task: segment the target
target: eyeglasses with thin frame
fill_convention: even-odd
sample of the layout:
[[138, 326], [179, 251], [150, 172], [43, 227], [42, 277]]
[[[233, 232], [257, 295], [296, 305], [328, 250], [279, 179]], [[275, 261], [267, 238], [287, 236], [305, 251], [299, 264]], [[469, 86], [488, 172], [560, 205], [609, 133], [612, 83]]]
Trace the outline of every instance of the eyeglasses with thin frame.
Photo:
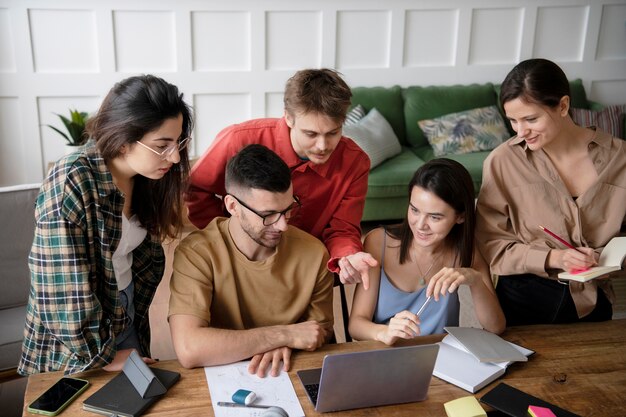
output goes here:
[[301, 206], [300, 200], [297, 196], [293, 195], [294, 202], [286, 209], [282, 211], [278, 212], [272, 212], [268, 214], [264, 215], [253, 209], [246, 204], [238, 198], [231, 194], [227, 194], [234, 198], [237, 202], [247, 209], [255, 214], [262, 219], [264, 226], [270, 226], [278, 222], [283, 215], [287, 221], [290, 220]]
[[178, 143], [169, 145], [162, 151], [160, 152], [145, 144], [140, 141], [135, 142], [139, 144], [143, 147], [149, 150], [160, 157], [163, 160], [165, 160], [171, 156], [175, 150], [181, 151], [185, 149], [188, 145], [190, 143], [191, 137], [186, 137], [179, 140]]

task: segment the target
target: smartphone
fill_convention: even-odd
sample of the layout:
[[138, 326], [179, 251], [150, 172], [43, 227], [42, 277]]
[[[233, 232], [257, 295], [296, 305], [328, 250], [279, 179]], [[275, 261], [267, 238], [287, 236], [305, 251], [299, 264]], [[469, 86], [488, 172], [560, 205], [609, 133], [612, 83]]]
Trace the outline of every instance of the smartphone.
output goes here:
[[49, 416], [56, 416], [64, 409], [88, 387], [89, 383], [87, 380], [69, 377], [63, 377], [31, 403], [27, 408], [29, 412], [41, 414]]

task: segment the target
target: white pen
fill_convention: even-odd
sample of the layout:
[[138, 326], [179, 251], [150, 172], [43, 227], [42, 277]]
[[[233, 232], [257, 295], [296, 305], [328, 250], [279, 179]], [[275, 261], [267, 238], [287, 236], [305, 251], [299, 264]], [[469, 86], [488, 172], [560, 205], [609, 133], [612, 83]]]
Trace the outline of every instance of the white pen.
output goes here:
[[429, 296], [425, 301], [418, 311], [417, 310], [416, 316], [418, 316], [419, 317], [426, 307], [430, 301], [432, 297], [433, 296]]

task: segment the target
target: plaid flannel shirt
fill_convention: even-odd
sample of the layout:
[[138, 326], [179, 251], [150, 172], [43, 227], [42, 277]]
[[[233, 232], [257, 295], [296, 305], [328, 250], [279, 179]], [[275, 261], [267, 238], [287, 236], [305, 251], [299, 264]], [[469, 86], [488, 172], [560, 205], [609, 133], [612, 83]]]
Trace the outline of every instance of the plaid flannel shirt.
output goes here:
[[[18, 372], [23, 375], [39, 372], [63, 370], [68, 374], [104, 366], [112, 361], [116, 353], [115, 337], [125, 329], [129, 320], [121, 304], [111, 256], [118, 246], [122, 231], [122, 213], [124, 197], [113, 183], [111, 174], [92, 140], [81, 151], [65, 157], [57, 162], [42, 185], [36, 204], [35, 216], [36, 231], [29, 259], [31, 283], [22, 351]], [[132, 270], [134, 287], [135, 324], [143, 355], [150, 356], [150, 334], [148, 309], [164, 271], [165, 258], [161, 243], [148, 234], [146, 238], [133, 252]]]

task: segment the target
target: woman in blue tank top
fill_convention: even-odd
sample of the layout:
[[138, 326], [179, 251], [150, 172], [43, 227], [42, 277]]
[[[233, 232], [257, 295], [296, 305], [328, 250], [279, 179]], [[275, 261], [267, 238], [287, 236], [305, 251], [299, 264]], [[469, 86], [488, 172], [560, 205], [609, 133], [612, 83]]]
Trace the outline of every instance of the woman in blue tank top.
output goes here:
[[[417, 170], [409, 184], [410, 201], [407, 216], [401, 224], [373, 230], [364, 238], [365, 251], [372, 254], [380, 264], [370, 272], [370, 287], [366, 291], [361, 284], [357, 284], [348, 328], [352, 337], [359, 340], [378, 340], [392, 346], [398, 339], [410, 339], [417, 336], [444, 332], [443, 326], [458, 326], [459, 302], [456, 290], [461, 285], [469, 285], [478, 320], [486, 330], [499, 334], [505, 327], [505, 319], [490, 278], [488, 266], [474, 244], [475, 212], [473, 183], [467, 170], [459, 163], [449, 159], [442, 158], [429, 161]], [[416, 314], [427, 298], [433, 296], [418, 318]]]

